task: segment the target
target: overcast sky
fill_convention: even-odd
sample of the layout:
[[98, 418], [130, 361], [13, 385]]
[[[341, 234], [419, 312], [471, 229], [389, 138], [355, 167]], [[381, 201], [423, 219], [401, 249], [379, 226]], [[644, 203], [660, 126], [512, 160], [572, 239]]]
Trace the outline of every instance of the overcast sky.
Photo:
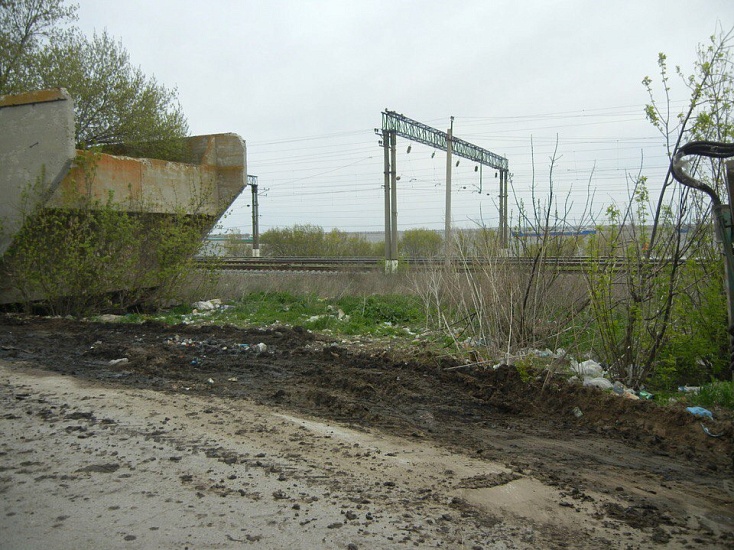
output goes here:
[[[260, 178], [260, 231], [302, 223], [350, 231], [383, 229], [382, 152], [375, 134], [385, 107], [445, 131], [454, 115], [454, 135], [508, 158], [516, 198], [529, 200], [534, 168], [536, 189], [541, 196], [548, 190], [550, 157], [558, 139], [558, 157], [553, 174], [556, 191], [572, 200], [574, 216], [579, 216], [591, 185], [596, 212], [612, 201], [623, 201], [628, 177], [642, 169], [655, 189], [668, 166], [660, 136], [644, 119], [643, 109], [648, 97], [641, 81], [647, 74], [658, 82], [657, 53], [666, 52], [670, 64], [691, 73], [698, 43], [706, 42], [719, 26], [728, 32], [734, 25], [733, 0], [534, 0], [393, 1], [100, 0], [79, 0], [79, 27], [88, 34], [105, 29], [124, 44], [133, 63], [168, 87], [176, 87], [192, 134], [236, 132], [248, 142], [248, 172]], [[417, 144], [398, 138], [398, 228], [424, 227], [442, 229], [444, 224], [445, 154]], [[464, 160], [454, 170], [453, 219], [456, 226], [497, 225], [497, 186], [493, 171], [483, 170], [481, 185], [474, 164]], [[223, 223], [247, 233], [251, 226], [249, 188]], [[686, 89], [674, 78], [672, 96], [677, 110], [685, 106]]]

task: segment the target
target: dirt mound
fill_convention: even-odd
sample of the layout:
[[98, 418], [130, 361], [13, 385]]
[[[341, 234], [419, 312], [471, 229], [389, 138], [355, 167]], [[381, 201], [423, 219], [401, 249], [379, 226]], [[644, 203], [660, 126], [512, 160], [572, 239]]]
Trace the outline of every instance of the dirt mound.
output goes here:
[[564, 377], [524, 380], [515, 368], [505, 365], [495, 370], [491, 369], [461, 376], [466, 388], [473, 396], [506, 413], [535, 418], [542, 418], [558, 427], [573, 429], [585, 428], [590, 432], [643, 445], [660, 454], [676, 454], [691, 459], [697, 458], [705, 461], [710, 469], [731, 468], [734, 457], [734, 431], [731, 411], [717, 411], [717, 421], [707, 420], [705, 426], [716, 438], [705, 433], [701, 420], [688, 412], [683, 405], [670, 404], [665, 407], [651, 401], [626, 399], [612, 393], [570, 382]]
[[695, 459], [708, 469], [731, 469], [734, 452], [734, 432], [731, 415], [717, 411], [717, 421], [705, 421], [711, 437], [704, 432], [701, 420], [689, 414], [682, 406], [660, 406], [650, 401], [634, 401], [568, 382], [565, 377], [524, 378], [514, 367], [486, 368], [462, 368], [452, 359], [421, 352], [409, 357], [403, 352], [399, 358], [384, 350], [363, 351], [332, 343], [299, 327], [239, 328], [228, 326], [103, 323], [6, 315], [1, 318], [0, 356], [41, 361], [53, 370], [91, 379], [162, 390], [203, 392], [212, 395], [255, 398], [264, 403], [275, 403], [349, 422], [366, 422], [410, 434], [424, 432], [435, 434], [456, 445], [467, 442], [451, 425], [479, 422], [522, 424], [522, 431], [558, 430], [567, 434], [594, 434], [647, 449], [658, 454]]
[[[362, 431], [376, 430], [400, 436], [404, 441], [429, 441], [459, 455], [502, 463], [509, 471], [500, 478], [474, 476], [461, 485], [463, 491], [482, 491], [531, 478], [568, 496], [559, 506], [593, 507], [593, 513], [610, 522], [645, 531], [656, 543], [687, 534], [691, 506], [710, 511], [717, 527], [693, 533], [712, 544], [724, 543], [732, 535], [725, 511], [734, 505], [734, 484], [730, 483], [734, 442], [731, 416], [715, 410], [716, 421], [704, 421], [711, 436], [704, 432], [701, 421], [679, 406], [660, 406], [652, 402], [630, 400], [568, 382], [565, 377], [544, 375], [529, 379], [513, 367], [485, 368], [464, 366], [449, 358], [432, 355], [424, 350], [413, 353], [372, 345], [339, 344], [299, 328], [271, 327], [265, 329], [188, 325], [100, 323], [6, 315], [0, 317], [0, 359], [6, 366], [47, 369], [86, 380], [95, 385], [143, 388], [178, 395], [192, 395], [228, 400], [234, 408], [240, 399], [296, 415], [336, 421]], [[600, 495], [613, 495], [613, 505], [599, 505]]]

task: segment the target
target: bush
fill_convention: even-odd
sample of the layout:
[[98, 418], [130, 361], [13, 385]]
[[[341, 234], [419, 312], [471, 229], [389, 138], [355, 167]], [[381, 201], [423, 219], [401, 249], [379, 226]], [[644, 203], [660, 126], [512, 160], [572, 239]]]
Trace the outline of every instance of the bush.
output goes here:
[[444, 243], [441, 235], [435, 231], [428, 229], [418, 228], [407, 230], [403, 233], [399, 243], [398, 249], [401, 256], [412, 258], [430, 258], [435, 257], [443, 252]]
[[[103, 201], [75, 191], [65, 194], [64, 201], [68, 208], [40, 208], [37, 187], [32, 186], [24, 192], [23, 225], [3, 258], [3, 269], [28, 309], [36, 304], [56, 315], [87, 315], [110, 309], [126, 309], [134, 305], [155, 305], [169, 299], [180, 280], [194, 268], [193, 256], [200, 246], [203, 231], [210, 221], [207, 217], [192, 215], [183, 211], [163, 215], [134, 213], [115, 202], [112, 193]], [[94, 155], [77, 159], [89, 175], [94, 173]]]
[[260, 237], [264, 255], [270, 257], [353, 257], [376, 256], [381, 254], [381, 245], [378, 243], [372, 244], [362, 237], [348, 234], [335, 228], [326, 234], [321, 226], [298, 225], [288, 228], [274, 228], [263, 233]]
[[336, 302], [343, 310], [351, 315], [357, 315], [372, 324], [388, 323], [397, 324], [406, 324], [418, 322], [424, 318], [424, 312], [420, 301], [416, 296], [396, 295], [385, 296], [374, 295], [363, 298], [357, 297], [346, 297]]
[[712, 407], [717, 406], [734, 409], [734, 381], [713, 381], [700, 387], [700, 392], [692, 400], [697, 405], [705, 407]]

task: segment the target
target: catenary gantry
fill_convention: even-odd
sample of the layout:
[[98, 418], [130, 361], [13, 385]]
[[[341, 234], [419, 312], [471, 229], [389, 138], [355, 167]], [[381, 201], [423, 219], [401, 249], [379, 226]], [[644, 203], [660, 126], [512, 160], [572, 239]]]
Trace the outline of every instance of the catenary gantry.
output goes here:
[[[452, 129], [446, 132], [434, 128], [393, 111], [385, 110], [382, 114], [382, 129], [375, 131], [382, 134], [382, 145], [384, 149], [385, 212], [386, 250], [387, 269], [392, 272], [397, 266], [397, 254], [396, 141], [397, 136], [447, 152], [447, 229], [450, 225], [450, 156], [457, 155], [498, 171], [499, 179], [499, 232], [502, 244], [506, 244], [508, 235], [507, 208], [507, 187], [509, 172], [508, 160], [504, 157], [466, 141], [454, 137]], [[446, 238], [447, 242], [450, 237], [447, 230]]]

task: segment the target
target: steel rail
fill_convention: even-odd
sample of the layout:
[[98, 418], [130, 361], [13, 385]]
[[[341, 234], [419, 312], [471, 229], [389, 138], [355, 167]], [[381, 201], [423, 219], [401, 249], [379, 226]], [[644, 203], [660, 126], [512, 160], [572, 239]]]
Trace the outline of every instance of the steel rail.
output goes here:
[[[253, 258], [231, 257], [220, 257], [216, 258], [196, 258], [201, 263], [211, 263], [218, 268], [226, 270], [301, 271], [381, 271], [384, 267], [384, 259], [375, 257], [267, 257]], [[585, 256], [583, 257], [548, 257], [540, 259], [519, 257], [501, 258], [452, 258], [449, 264], [462, 269], [476, 269], [489, 266], [531, 266], [536, 263], [557, 268], [562, 271], [581, 271], [585, 268], [625, 269], [635, 265], [648, 265], [659, 266], [670, 260], [657, 258], [636, 260], [614, 257], [597, 258]], [[404, 258], [400, 260], [406, 268], [430, 269], [446, 266], [446, 259], [416, 258]]]

